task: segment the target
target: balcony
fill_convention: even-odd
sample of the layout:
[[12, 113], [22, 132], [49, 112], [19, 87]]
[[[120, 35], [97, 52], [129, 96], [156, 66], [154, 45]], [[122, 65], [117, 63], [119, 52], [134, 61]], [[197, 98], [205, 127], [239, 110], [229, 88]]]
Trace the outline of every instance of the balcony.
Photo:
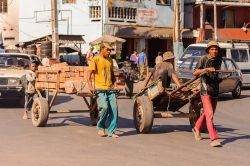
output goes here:
[[136, 10], [136, 8], [124, 7], [111, 7], [113, 8], [109, 8], [108, 13], [108, 17], [109, 21], [117, 22], [121, 22], [136, 23], [137, 8]]

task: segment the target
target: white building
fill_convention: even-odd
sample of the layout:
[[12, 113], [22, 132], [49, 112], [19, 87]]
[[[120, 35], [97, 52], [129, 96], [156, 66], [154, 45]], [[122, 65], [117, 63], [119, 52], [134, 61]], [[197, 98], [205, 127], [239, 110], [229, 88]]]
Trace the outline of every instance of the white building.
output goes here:
[[[124, 38], [128, 41], [123, 46], [123, 56], [129, 55], [133, 50], [137, 50], [140, 52], [142, 48], [146, 48], [150, 58], [154, 59], [158, 51], [163, 51], [172, 50], [172, 32], [174, 12], [174, 0], [58, 0], [58, 10], [59, 34], [71, 34], [84, 35], [84, 38], [87, 43], [105, 34], [109, 34]], [[23, 0], [20, 4], [20, 31], [25, 32], [26, 33], [19, 33], [20, 41], [27, 41], [47, 35], [51, 33], [51, 25], [50, 21], [51, 17], [51, 0]], [[183, 13], [183, 2], [181, 8], [181, 13]], [[183, 14], [181, 14], [181, 18], [183, 18]], [[181, 29], [183, 26], [181, 23]]]
[[18, 22], [19, 14], [19, 7], [18, 9], [19, 4], [19, 0], [0, 0], [0, 43], [4, 42], [3, 43], [4, 46], [12, 45], [16, 44], [19, 40], [19, 20]]

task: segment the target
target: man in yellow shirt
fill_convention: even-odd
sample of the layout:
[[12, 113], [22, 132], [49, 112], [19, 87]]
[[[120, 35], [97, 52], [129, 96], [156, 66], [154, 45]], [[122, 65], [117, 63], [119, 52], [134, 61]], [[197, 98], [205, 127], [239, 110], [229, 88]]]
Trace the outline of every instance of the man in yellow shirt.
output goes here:
[[[98, 135], [102, 137], [106, 136], [105, 131], [105, 127], [107, 127], [108, 132], [107, 133], [108, 137], [118, 138], [119, 136], [115, 134], [115, 131], [117, 127], [118, 113], [117, 103], [116, 100], [116, 96], [114, 92], [114, 89], [118, 89], [117, 86], [113, 70], [113, 64], [112, 60], [109, 56], [112, 49], [113, 49], [109, 44], [105, 43], [101, 43], [100, 48], [100, 53], [99, 55], [94, 57], [91, 62], [89, 66], [88, 79], [88, 83], [91, 93], [96, 92], [97, 98], [98, 110], [100, 113], [100, 118], [97, 124], [98, 131]], [[92, 84], [92, 83], [92, 79], [94, 79], [94, 88]], [[106, 120], [108, 122], [108, 126], [106, 126]]]

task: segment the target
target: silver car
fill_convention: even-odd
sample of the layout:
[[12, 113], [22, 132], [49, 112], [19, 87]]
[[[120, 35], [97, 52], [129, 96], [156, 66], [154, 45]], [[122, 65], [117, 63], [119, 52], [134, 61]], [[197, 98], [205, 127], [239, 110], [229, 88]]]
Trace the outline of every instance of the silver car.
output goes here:
[[[241, 94], [242, 78], [242, 74], [239, 68], [236, 63], [232, 59], [228, 58], [223, 58], [222, 64], [221, 66], [221, 70], [225, 70], [232, 71], [232, 75], [221, 82], [219, 86], [219, 93], [226, 93], [231, 92], [233, 97], [235, 98], [239, 98]], [[199, 56], [194, 56], [184, 59], [184, 60], [178, 67], [177, 71], [180, 81], [184, 83], [185, 82], [195, 77], [192, 73], [193, 73], [195, 68], [198, 61], [201, 57]], [[222, 77], [227, 75], [229, 73], [219, 73], [219, 76]]]
[[30, 62], [33, 61], [37, 61], [40, 65], [41, 63], [38, 57], [34, 55], [23, 54], [19, 53], [0, 53], [0, 100], [6, 99], [10, 100], [14, 100], [18, 102], [21, 106], [24, 106], [24, 96], [25, 92], [26, 80], [25, 76], [28, 71]]

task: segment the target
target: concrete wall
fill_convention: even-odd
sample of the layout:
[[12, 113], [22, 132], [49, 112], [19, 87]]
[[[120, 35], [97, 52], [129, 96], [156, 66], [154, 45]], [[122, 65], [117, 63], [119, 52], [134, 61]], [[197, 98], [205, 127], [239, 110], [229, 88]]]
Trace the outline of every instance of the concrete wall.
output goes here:
[[[18, 20], [19, 8], [19, 0], [8, 0], [8, 12], [6, 13], [0, 13], [0, 32], [2, 32], [2, 36], [4, 41], [3, 41], [5, 46], [12, 45], [16, 44], [19, 40], [19, 24]], [[14, 40], [9, 40], [7, 39], [14, 38]]]
[[[58, 21], [59, 26], [58, 30], [60, 34], [75, 34], [79, 35], [80, 34], [85, 35], [84, 39], [88, 42], [95, 39], [101, 35], [101, 22], [92, 22], [89, 18], [89, 14], [88, 1], [77, 1], [77, 4], [62, 4], [62, 0], [58, 0], [58, 17], [59, 23]], [[51, 25], [50, 21], [51, 11], [51, 5], [50, 0], [36, 0], [34, 6], [34, 0], [22, 0], [22, 3], [20, 3], [20, 29], [28, 34], [20, 33], [20, 41], [27, 41], [44, 36], [45, 35], [51, 34]]]

